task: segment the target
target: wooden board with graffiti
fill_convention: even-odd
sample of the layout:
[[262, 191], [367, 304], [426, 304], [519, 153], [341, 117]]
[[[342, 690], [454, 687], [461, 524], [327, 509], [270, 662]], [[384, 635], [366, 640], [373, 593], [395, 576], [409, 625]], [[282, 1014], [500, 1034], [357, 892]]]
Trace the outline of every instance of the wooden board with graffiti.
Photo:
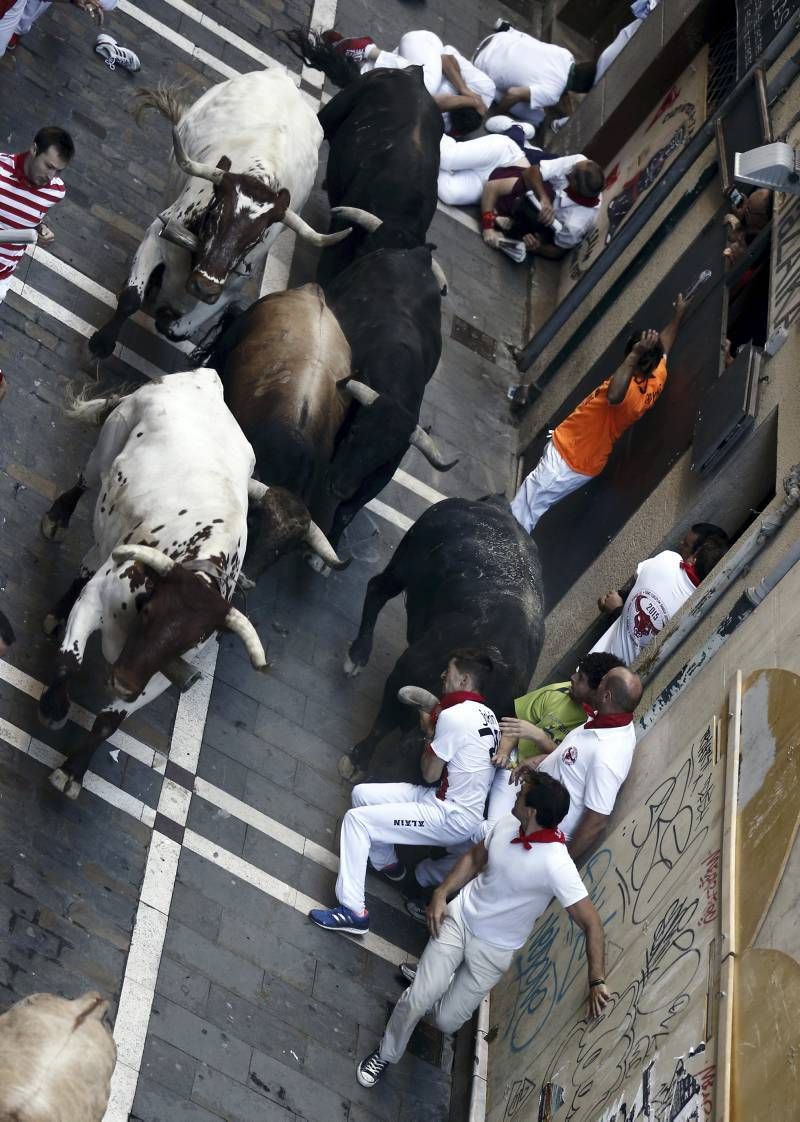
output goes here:
[[552, 903], [492, 997], [491, 1021], [497, 1032], [490, 1049], [488, 1120], [494, 1122], [516, 1119], [562, 1122], [616, 1122], [645, 1116], [657, 1122], [685, 1122], [710, 1116], [713, 1100], [714, 1066], [708, 992], [718, 972], [720, 852], [724, 790], [724, 759], [720, 762], [714, 718], [681, 751], [677, 745], [635, 808], [620, 819], [608, 840], [581, 872], [603, 921], [607, 944], [607, 980], [613, 996], [610, 1005], [598, 1023], [582, 1019], [587, 983], [583, 936], [562, 909]]
[[629, 215], [695, 133], [697, 126], [705, 119], [706, 85], [708, 62], [707, 47], [698, 56], [665, 95], [657, 109], [641, 124], [606, 171], [606, 183], [597, 227], [564, 261], [560, 275], [559, 298], [561, 300], [613, 238]]

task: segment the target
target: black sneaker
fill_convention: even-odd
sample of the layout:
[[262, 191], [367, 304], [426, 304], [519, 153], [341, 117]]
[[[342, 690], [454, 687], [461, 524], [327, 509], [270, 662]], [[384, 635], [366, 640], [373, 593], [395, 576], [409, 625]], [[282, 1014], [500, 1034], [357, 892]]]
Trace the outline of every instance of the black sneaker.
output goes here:
[[377, 870], [370, 861], [369, 866], [371, 871], [382, 877], [391, 883], [400, 883], [406, 878], [406, 868], [404, 864], [398, 860], [394, 863]]
[[425, 901], [418, 899], [407, 899], [405, 902], [405, 907], [408, 914], [417, 922], [424, 926], [427, 926], [427, 905]]
[[388, 1061], [381, 1060], [377, 1049], [370, 1054], [358, 1065], [356, 1074], [359, 1084], [365, 1087], [374, 1087], [379, 1080], [388, 1065]]
[[408, 983], [413, 983], [416, 977], [417, 969], [416, 965], [409, 963], [400, 963], [399, 970], [400, 974], [404, 981]]

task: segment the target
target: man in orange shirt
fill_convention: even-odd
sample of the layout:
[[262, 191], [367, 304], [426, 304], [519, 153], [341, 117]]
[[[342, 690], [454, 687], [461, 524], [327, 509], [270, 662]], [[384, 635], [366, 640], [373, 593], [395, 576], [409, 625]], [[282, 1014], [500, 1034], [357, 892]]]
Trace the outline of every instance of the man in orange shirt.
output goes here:
[[669, 325], [660, 332], [647, 330], [630, 338], [626, 346], [626, 358], [616, 372], [581, 402], [553, 432], [536, 467], [524, 480], [510, 506], [517, 521], [530, 533], [543, 514], [555, 503], [577, 489], [602, 472], [618, 438], [656, 403], [667, 380], [667, 356], [674, 343], [687, 304], [679, 293], [675, 303], [675, 314]]

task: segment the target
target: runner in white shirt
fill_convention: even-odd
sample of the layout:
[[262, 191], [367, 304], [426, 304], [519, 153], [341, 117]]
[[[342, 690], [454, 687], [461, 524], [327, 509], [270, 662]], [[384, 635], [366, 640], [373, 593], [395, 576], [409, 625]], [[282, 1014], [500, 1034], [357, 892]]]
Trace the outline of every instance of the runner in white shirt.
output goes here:
[[[480, 824], [494, 773], [493, 756], [499, 744], [499, 728], [497, 719], [480, 692], [493, 670], [492, 660], [482, 651], [466, 649], [453, 652], [442, 676], [444, 692], [438, 710], [434, 711], [435, 733], [422, 755], [421, 770], [426, 783], [440, 782], [436, 788], [408, 783], [364, 783], [353, 788], [353, 808], [345, 814], [341, 829], [339, 875], [335, 886], [340, 907], [310, 910], [309, 916], [319, 927], [351, 934], [368, 934], [369, 918], [365, 906], [365, 882], [368, 860], [374, 870], [393, 882], [403, 881], [406, 872], [396, 855], [395, 844], [448, 846], [469, 839]], [[427, 713], [420, 719], [432, 721]]]
[[588, 1016], [598, 1017], [610, 997], [604, 979], [604, 940], [602, 924], [567, 849], [564, 836], [556, 827], [569, 808], [569, 797], [563, 785], [546, 775], [535, 775], [517, 797], [512, 813], [497, 821], [484, 839], [464, 855], [433, 896], [428, 911], [429, 941], [416, 968], [413, 983], [400, 998], [386, 1026], [380, 1045], [357, 1066], [357, 1080], [365, 1087], [375, 1086], [388, 1064], [400, 1061], [415, 1026], [430, 1008], [437, 1027], [444, 1033], [454, 1033], [469, 1017], [510, 966], [515, 952], [526, 943], [534, 924], [555, 896], [585, 933], [589, 987]]
[[445, 132], [454, 136], [467, 135], [479, 127], [495, 97], [495, 83], [453, 46], [445, 45], [435, 33], [424, 29], [405, 33], [394, 51], [385, 51], [368, 37], [341, 39], [336, 32], [324, 32], [323, 39], [334, 47], [335, 51], [359, 65], [362, 75], [376, 68], [389, 69], [403, 69], [413, 65], [422, 66], [425, 86], [443, 113]]
[[642, 686], [638, 676], [627, 668], [621, 667], [608, 671], [598, 688], [598, 710], [594, 717], [571, 731], [552, 752], [526, 760], [510, 774], [510, 782], [525, 780], [538, 769], [563, 783], [570, 795], [570, 809], [560, 826], [567, 838], [571, 856], [576, 862], [595, 844], [606, 825], [614, 806], [617, 794], [629, 771], [636, 743], [633, 714], [641, 696]]
[[566, 91], [587, 93], [594, 82], [595, 63], [577, 63], [570, 51], [555, 44], [542, 42], [503, 23], [501, 29], [479, 44], [473, 59], [475, 65], [491, 78], [502, 96], [495, 112], [508, 113], [537, 125], [544, 119], [544, 109], [557, 103]]
[[590, 650], [594, 652], [609, 652], [630, 665], [635, 661], [641, 652], [659, 633], [721, 559], [727, 549], [727, 537], [710, 536], [692, 553], [684, 558], [680, 552], [666, 550], [638, 564], [635, 580], [623, 602], [618, 593], [608, 593], [600, 601], [601, 610], [612, 611], [622, 603], [622, 613]]

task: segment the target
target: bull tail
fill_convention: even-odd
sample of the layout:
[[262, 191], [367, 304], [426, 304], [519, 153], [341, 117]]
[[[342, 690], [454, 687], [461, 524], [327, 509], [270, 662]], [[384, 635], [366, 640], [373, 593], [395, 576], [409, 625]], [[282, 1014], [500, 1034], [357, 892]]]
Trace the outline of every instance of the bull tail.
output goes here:
[[315, 31], [294, 28], [278, 33], [296, 56], [307, 65], [323, 72], [338, 88], [343, 88], [360, 77], [360, 68], [356, 63], [335, 52], [334, 44], [325, 42], [321, 35]]
[[88, 386], [76, 391], [75, 386], [68, 386], [65, 395], [65, 402], [64, 411], [65, 415], [75, 420], [100, 427], [109, 415], [116, 407], [131, 391], [112, 393], [105, 397], [91, 398]]
[[161, 82], [156, 89], [144, 88], [138, 91], [136, 95], [136, 104], [132, 114], [138, 126], [141, 122], [141, 117], [148, 110], [156, 110], [173, 124], [177, 124], [189, 106], [181, 99], [182, 86]]

